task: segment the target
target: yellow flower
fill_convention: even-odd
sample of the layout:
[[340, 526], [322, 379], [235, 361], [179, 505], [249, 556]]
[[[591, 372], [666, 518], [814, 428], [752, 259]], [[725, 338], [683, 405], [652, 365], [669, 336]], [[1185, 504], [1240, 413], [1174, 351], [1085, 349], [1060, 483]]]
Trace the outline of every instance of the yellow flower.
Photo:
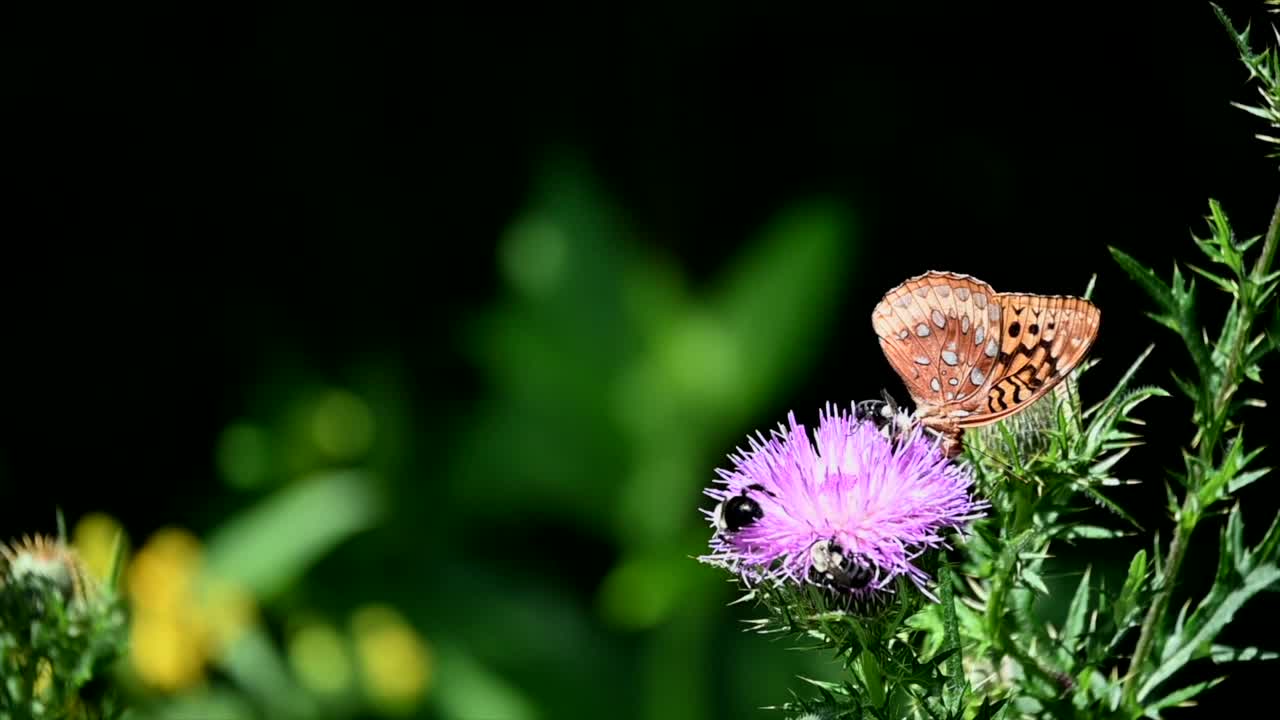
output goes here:
[[256, 617], [254, 598], [241, 588], [209, 576], [204, 570], [201, 543], [191, 532], [179, 528], [166, 528], [155, 533], [133, 558], [127, 570], [127, 584], [134, 611], [131, 633], [131, 658], [134, 669], [145, 684], [162, 691], [178, 691], [203, 681], [206, 664], [217, 658]]
[[352, 615], [352, 628], [366, 693], [375, 706], [388, 714], [399, 714], [413, 710], [428, 690], [432, 679], [433, 659], [426, 644], [414, 629], [393, 609], [387, 606], [375, 605], [361, 608]]
[[131, 660], [136, 673], [148, 686], [165, 691], [176, 691], [193, 686], [203, 680], [206, 649], [198, 628], [179, 617], [153, 613], [139, 613], [134, 619], [131, 628]]
[[91, 575], [99, 581], [106, 581], [110, 572], [117, 539], [127, 547], [127, 538], [117, 520], [109, 515], [102, 513], [90, 513], [79, 520], [72, 534], [72, 544], [79, 553]]
[[137, 612], [169, 614], [177, 613], [194, 604], [194, 586], [201, 564], [201, 550], [199, 540], [188, 531], [178, 528], [164, 528], [154, 534], [131, 562], [128, 572], [128, 588]]

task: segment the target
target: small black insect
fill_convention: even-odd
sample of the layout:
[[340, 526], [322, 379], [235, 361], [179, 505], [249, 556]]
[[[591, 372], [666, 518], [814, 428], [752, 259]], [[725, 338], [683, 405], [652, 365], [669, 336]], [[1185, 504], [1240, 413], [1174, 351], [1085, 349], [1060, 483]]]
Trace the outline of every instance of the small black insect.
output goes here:
[[1065, 692], [1070, 692], [1074, 690], [1076, 686], [1074, 678], [1070, 675], [1061, 671], [1052, 673], [1054, 677]]
[[856, 403], [854, 407], [854, 416], [856, 421], [872, 421], [887, 439], [894, 440], [908, 431], [912, 425], [912, 420], [910, 414], [899, 406], [887, 390], [882, 390], [882, 400], [867, 400]]
[[762, 492], [773, 497], [773, 493], [758, 484], [752, 484], [743, 490], [740, 494], [727, 498], [716, 506], [714, 514], [714, 521], [717, 528], [722, 532], [737, 532], [750, 525], [762, 518], [764, 514], [759, 502], [750, 497], [748, 493], [752, 491]]
[[868, 587], [875, 577], [869, 559], [859, 554], [847, 552], [834, 538], [829, 540], [821, 540], [813, 544], [810, 549], [811, 564], [810, 579], [816, 584], [843, 590], [856, 590]]
[[855, 420], [862, 421], [869, 420], [876, 423], [879, 427], [887, 423], [893, 413], [891, 406], [886, 401], [880, 400], [866, 400], [855, 403], [854, 412]]

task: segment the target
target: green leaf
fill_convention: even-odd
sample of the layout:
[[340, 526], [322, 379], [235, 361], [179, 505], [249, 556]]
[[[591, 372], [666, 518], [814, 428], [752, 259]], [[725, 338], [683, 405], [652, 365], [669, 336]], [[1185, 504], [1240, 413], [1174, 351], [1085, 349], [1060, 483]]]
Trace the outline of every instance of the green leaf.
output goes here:
[[1194, 401], [1198, 399], [1200, 395], [1200, 389], [1198, 385], [1181, 377], [1178, 374], [1171, 371], [1170, 374], [1179, 390], [1189, 399]]
[[1109, 499], [1095, 488], [1086, 485], [1079, 488], [1082, 492], [1099, 506], [1108, 510], [1131, 524], [1135, 527], [1141, 530], [1141, 526], [1135, 518], [1117, 504]]
[[1222, 664], [1230, 662], [1266, 661], [1280, 658], [1279, 652], [1261, 650], [1257, 647], [1237, 648], [1223, 645], [1213, 644], [1209, 651], [1209, 656], [1215, 664]]
[[315, 717], [318, 710], [313, 699], [293, 682], [287, 665], [269, 636], [260, 628], [252, 628], [238, 636], [218, 658], [218, 667], [231, 678], [275, 718], [294, 718]]
[[1243, 541], [1243, 521], [1238, 504], [1233, 507], [1228, 516], [1228, 521], [1222, 531], [1219, 547], [1219, 561], [1215, 578], [1215, 584], [1226, 584], [1232, 582], [1234, 573], [1245, 574], [1252, 568], [1247, 567], [1249, 557]]
[[210, 535], [206, 557], [210, 571], [218, 578], [239, 583], [260, 598], [270, 599], [294, 583], [318, 559], [352, 535], [373, 526], [381, 514], [380, 499], [376, 493], [374, 479], [365, 472], [341, 471], [317, 475], [284, 488], [257, 506], [235, 517]]
[[1126, 579], [1113, 606], [1115, 621], [1118, 626], [1128, 623], [1130, 614], [1138, 609], [1138, 596], [1146, 580], [1147, 568], [1147, 555], [1145, 550], [1139, 550], [1131, 561]]
[[983, 701], [976, 714], [973, 720], [994, 720], [999, 715], [1009, 701], [1009, 698], [1005, 698], [992, 702], [990, 696], [984, 696]]
[[1127, 448], [1119, 452], [1114, 453], [1106, 457], [1094, 464], [1089, 468], [1089, 475], [1097, 477], [1105, 477], [1114, 466], [1129, 452], [1130, 448]]
[[870, 701], [873, 707], [879, 708], [883, 707], [886, 697], [882, 671], [879, 663], [870, 649], [864, 649], [859, 656], [857, 666], [857, 672], [869, 696]]
[[1253, 549], [1249, 554], [1251, 564], [1274, 563], [1277, 559], [1277, 554], [1280, 549], [1280, 513], [1277, 513], [1262, 540]]
[[1221, 677], [1198, 683], [1175, 691], [1155, 702], [1148, 704], [1144, 709], [1144, 715], [1153, 718], [1159, 718], [1159, 710], [1185, 703], [1199, 694], [1223, 681], [1226, 677]]
[[779, 214], [727, 269], [709, 296], [710, 309], [720, 318], [737, 348], [752, 348], [750, 360], [743, 365], [741, 382], [734, 390], [748, 407], [757, 407], [759, 394], [778, 385], [778, 379], [791, 377], [816, 358], [827, 326], [819, 322], [798, 322], [797, 318], [819, 318], [834, 312], [846, 280], [846, 271], [857, 248], [854, 219], [840, 202], [819, 200], [796, 206]]
[[1028, 569], [1023, 569], [1020, 575], [1024, 582], [1038, 592], [1044, 595], [1049, 595], [1050, 593], [1042, 578], [1035, 571]]
[[1144, 291], [1164, 310], [1171, 311], [1177, 308], [1172, 291], [1151, 269], [1117, 248], [1109, 246], [1109, 250], [1115, 260]]
[[1124, 373], [1104, 400], [1096, 405], [1084, 411], [1083, 416], [1087, 418], [1094, 418], [1090, 424], [1090, 433], [1099, 432], [1102, 425], [1101, 418], [1117, 413], [1128, 392], [1128, 385], [1142, 364], [1155, 348], [1154, 344], [1149, 344], [1146, 348]]
[[255, 708], [252, 702], [241, 693], [228, 689], [191, 689], [182, 694], [160, 700], [150, 707], [145, 715], [131, 708], [122, 720], [190, 720], [194, 718], [215, 718], [219, 720], [254, 720], [261, 716], [261, 708]]
[[1272, 349], [1280, 348], [1280, 305], [1277, 305], [1273, 310], [1267, 333], [1269, 337]]
[[1207, 597], [1206, 602], [1212, 601], [1210, 612], [1191, 636], [1180, 642], [1175, 650], [1146, 678], [1137, 695], [1138, 700], [1142, 701], [1163, 682], [1180, 669], [1191, 659], [1198, 648], [1210, 642], [1231, 620], [1240, 607], [1254, 595], [1280, 579], [1280, 568], [1273, 565], [1264, 565], [1253, 570], [1244, 580], [1243, 584], [1219, 598]]
[[1082, 637], [1088, 615], [1091, 567], [1086, 568], [1070, 604], [1068, 610], [1062, 633], [1062, 644], [1065, 651], [1070, 654], [1074, 654], [1078, 640]]
[[1271, 472], [1272, 468], [1262, 468], [1260, 469], [1243, 473], [1231, 479], [1227, 485], [1227, 494], [1233, 494], [1244, 488]]
[[1222, 460], [1220, 466], [1211, 469], [1205, 468], [1207, 476], [1199, 492], [1200, 504], [1206, 508], [1226, 497], [1232, 485], [1246, 486], [1269, 471], [1268, 469], [1241, 474], [1244, 469], [1261, 454], [1263, 447], [1247, 453], [1244, 451], [1243, 430], [1235, 435]]
[[1072, 524], [1064, 527], [1056, 536], [1066, 541], [1079, 540], [1097, 540], [1121, 538], [1133, 534], [1128, 532], [1100, 526], [1084, 524]]
[[1195, 265], [1188, 263], [1188, 265], [1193, 271], [1217, 285], [1225, 291], [1234, 295], [1239, 291], [1238, 283], [1234, 280], [1228, 279], [1211, 273]]
[[434, 693], [438, 716], [443, 720], [473, 720], [477, 718], [502, 718], [506, 720], [539, 720], [544, 717], [531, 696], [484, 663], [460, 646], [436, 642], [436, 653], [439, 658], [439, 675]]

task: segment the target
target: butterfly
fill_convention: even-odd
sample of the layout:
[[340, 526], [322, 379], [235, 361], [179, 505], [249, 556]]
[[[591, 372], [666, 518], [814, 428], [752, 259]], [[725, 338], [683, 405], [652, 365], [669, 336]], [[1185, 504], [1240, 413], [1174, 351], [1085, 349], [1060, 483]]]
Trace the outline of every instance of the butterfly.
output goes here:
[[1087, 299], [1069, 296], [996, 292], [989, 284], [968, 275], [933, 271], [911, 278], [886, 293], [872, 312], [872, 323], [885, 356], [902, 379], [916, 405], [916, 418], [927, 428], [940, 435], [948, 458], [960, 454], [963, 430], [995, 423], [1023, 410], [1050, 391], [1084, 359], [1099, 334], [1100, 310]]

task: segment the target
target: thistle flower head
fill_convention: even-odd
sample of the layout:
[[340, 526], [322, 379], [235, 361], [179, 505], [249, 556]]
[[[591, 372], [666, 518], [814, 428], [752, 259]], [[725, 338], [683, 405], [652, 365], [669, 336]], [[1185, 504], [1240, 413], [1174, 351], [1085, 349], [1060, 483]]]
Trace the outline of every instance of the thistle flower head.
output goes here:
[[0, 585], [25, 583], [31, 578], [37, 578], [49, 582], [61, 592], [66, 600], [83, 601], [95, 587], [76, 551], [57, 538], [37, 534], [33, 537], [27, 536], [6, 544], [0, 543]]
[[907, 578], [933, 599], [925, 585], [928, 576], [915, 561], [927, 550], [945, 545], [944, 533], [981, 516], [986, 504], [970, 497], [973, 476], [967, 466], [951, 463], [918, 424], [900, 433], [895, 422], [883, 429], [867, 413], [837, 411], [829, 405], [822, 414], [812, 442], [792, 413], [787, 423], [767, 439], [758, 434], [750, 440], [750, 450], [731, 455], [733, 470], [718, 470], [717, 486], [704, 491], [719, 502], [714, 511], [705, 511], [717, 531], [710, 542], [712, 552], [699, 560], [731, 570], [750, 585], [766, 581], [817, 584], [861, 598], [888, 587], [899, 577]]

